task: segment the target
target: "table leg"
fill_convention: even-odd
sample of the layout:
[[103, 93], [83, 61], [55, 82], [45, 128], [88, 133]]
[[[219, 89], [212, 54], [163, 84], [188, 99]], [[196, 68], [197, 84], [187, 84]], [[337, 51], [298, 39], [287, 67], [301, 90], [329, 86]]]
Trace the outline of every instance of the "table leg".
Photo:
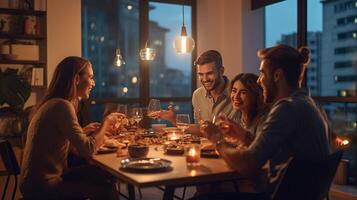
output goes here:
[[163, 200], [172, 200], [174, 197], [175, 187], [173, 186], [166, 186], [165, 188], [164, 197], [163, 195]]
[[128, 192], [129, 200], [135, 200], [135, 189], [134, 185], [128, 183], [127, 186]]

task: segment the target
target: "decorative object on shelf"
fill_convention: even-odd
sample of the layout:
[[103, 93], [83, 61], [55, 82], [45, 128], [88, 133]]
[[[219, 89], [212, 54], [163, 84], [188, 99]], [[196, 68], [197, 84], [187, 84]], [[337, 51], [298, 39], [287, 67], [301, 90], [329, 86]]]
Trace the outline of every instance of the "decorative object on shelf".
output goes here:
[[148, 47], [147, 43], [149, 42], [146, 42], [145, 47], [146, 48], [141, 49], [140, 52], [140, 59], [144, 61], [151, 61], [155, 59], [156, 55], [156, 50]]
[[120, 67], [125, 64], [125, 62], [121, 54], [121, 52], [119, 48], [116, 49], [116, 50], [114, 62], [114, 66], [119, 67]]
[[24, 33], [26, 34], [33, 35], [37, 34], [37, 21], [35, 16], [28, 16], [25, 18], [24, 27]]
[[190, 38], [187, 34], [186, 27], [184, 23], [184, 5], [182, 5], [183, 22], [181, 30], [181, 34], [180, 36], [175, 38], [173, 45], [173, 46], [177, 53], [191, 53], [193, 50], [195, 46], [195, 42], [191, 36]]
[[0, 33], [8, 33], [10, 30], [10, 22], [11, 18], [10, 15], [4, 14], [0, 14]]
[[34, 10], [34, 0], [23, 0], [23, 9], [26, 10]]
[[10, 18], [9, 31], [10, 33], [19, 34], [23, 34], [24, 32], [24, 28], [25, 16], [19, 15], [12, 15]]
[[44, 78], [44, 69], [42, 68], [33, 68], [32, 71], [31, 85], [34, 86], [44, 86], [44, 81], [43, 76]]
[[18, 70], [8, 68], [4, 70], [5, 71], [0, 70], [0, 107], [0, 136], [12, 136], [21, 134], [23, 130], [25, 120], [24, 119], [25, 114], [24, 105], [30, 95], [31, 89], [30, 85], [22, 76], [18, 74]]

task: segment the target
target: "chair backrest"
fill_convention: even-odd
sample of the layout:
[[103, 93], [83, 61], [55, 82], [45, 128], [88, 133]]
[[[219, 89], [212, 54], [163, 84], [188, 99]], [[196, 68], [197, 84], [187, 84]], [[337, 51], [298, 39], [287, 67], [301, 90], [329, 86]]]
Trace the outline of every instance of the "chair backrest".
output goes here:
[[18, 175], [20, 172], [20, 168], [15, 156], [14, 152], [9, 141], [5, 140], [0, 140], [0, 154], [5, 167], [8, 174], [11, 175]]
[[324, 199], [327, 195], [338, 166], [343, 154], [342, 150], [334, 153], [328, 156], [327, 158], [319, 160], [304, 160], [295, 158], [291, 160], [287, 168], [279, 186], [276, 192], [272, 197], [273, 200], [298, 200], [302, 199], [307, 200], [320, 200]]

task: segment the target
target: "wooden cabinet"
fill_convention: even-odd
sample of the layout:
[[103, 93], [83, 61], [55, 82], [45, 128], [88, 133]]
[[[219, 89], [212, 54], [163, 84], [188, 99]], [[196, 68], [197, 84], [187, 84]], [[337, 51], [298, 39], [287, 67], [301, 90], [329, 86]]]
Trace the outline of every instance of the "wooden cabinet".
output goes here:
[[[47, 34], [46, 30], [47, 20], [47, 16], [46, 11], [24, 10], [20, 9], [0, 8], [0, 64], [1, 68], [11, 67], [14, 68], [19, 68], [31, 66], [32, 70], [31, 84], [34, 89], [42, 89], [46, 88], [47, 82]], [[40, 81], [36, 82], [34, 79], [35, 77]]]

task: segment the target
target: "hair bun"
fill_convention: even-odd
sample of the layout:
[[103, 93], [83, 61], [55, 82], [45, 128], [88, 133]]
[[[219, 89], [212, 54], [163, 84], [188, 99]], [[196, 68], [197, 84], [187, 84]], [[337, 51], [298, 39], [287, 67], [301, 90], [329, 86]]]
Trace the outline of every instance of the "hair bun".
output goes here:
[[301, 63], [305, 65], [307, 65], [309, 63], [310, 59], [310, 52], [309, 48], [308, 48], [304, 46], [302, 47], [300, 47], [299, 50], [298, 50], [301, 56]]

